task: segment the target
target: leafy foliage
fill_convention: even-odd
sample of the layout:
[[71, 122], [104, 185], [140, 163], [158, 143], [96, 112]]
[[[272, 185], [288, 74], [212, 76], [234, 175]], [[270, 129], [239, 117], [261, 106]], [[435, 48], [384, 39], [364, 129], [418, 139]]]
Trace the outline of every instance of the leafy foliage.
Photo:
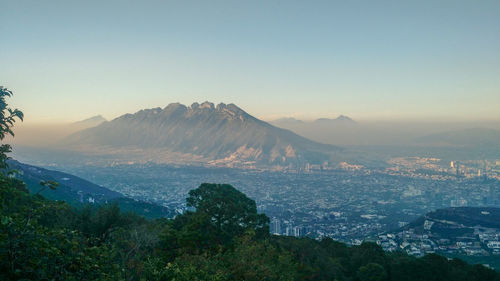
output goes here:
[[[23, 113], [19, 110], [8, 107], [6, 100], [7, 97], [11, 97], [13, 95], [12, 91], [0, 86], [0, 141], [3, 141], [7, 135], [15, 136], [12, 128], [17, 119], [22, 121], [24, 117]], [[9, 159], [7, 153], [11, 152], [11, 146], [8, 144], [0, 144], [0, 168], [5, 169], [7, 166], [6, 161]]]
[[200, 187], [189, 192], [189, 197], [186, 199], [188, 206], [195, 207], [197, 212], [206, 215], [211, 224], [215, 229], [218, 236], [223, 238], [223, 243], [235, 236], [241, 235], [246, 230], [250, 228], [254, 230], [258, 235], [267, 235], [269, 232], [269, 218], [262, 214], [257, 214], [257, 210], [255, 202], [229, 184], [216, 184], [202, 183]]
[[386, 280], [387, 276], [387, 274], [384, 268], [384, 267], [379, 264], [375, 263], [369, 263], [365, 265], [361, 267], [360, 267], [357, 273], [358, 278], [362, 281], [381, 281]]
[[[33, 280], [49, 279], [58, 280], [281, 280], [482, 280], [500, 280], [498, 273], [479, 265], [472, 266], [458, 259], [450, 260], [437, 255], [429, 255], [419, 259], [402, 253], [385, 253], [377, 244], [369, 243], [351, 247], [327, 238], [320, 241], [304, 238], [257, 235], [260, 228], [251, 223], [243, 227], [240, 221], [252, 221], [248, 218], [234, 219], [234, 224], [226, 223], [224, 231], [220, 230], [213, 216], [222, 216], [216, 212], [209, 214], [202, 208], [178, 216], [174, 219], [147, 220], [134, 214], [121, 212], [116, 204], [75, 209], [63, 202], [50, 201], [38, 195], [28, 193], [23, 183], [19, 180], [2, 175], [0, 179], [0, 280], [28, 279]], [[234, 199], [225, 198], [231, 203], [243, 198], [238, 194]], [[255, 212], [248, 212], [249, 217], [255, 217]], [[237, 211], [232, 217], [239, 217]], [[210, 201], [215, 198], [203, 197]]]

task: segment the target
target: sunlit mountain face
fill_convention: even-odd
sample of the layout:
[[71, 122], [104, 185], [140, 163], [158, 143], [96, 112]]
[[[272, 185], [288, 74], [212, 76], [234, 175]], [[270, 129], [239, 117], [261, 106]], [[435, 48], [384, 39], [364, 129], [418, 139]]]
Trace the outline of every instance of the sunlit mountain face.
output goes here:
[[304, 165], [308, 163], [321, 164], [332, 160], [332, 155], [342, 150], [335, 146], [318, 143], [287, 130], [275, 127], [252, 116], [234, 104], [222, 104], [215, 105], [209, 102], [205, 102], [201, 104], [195, 103], [189, 107], [175, 102], [163, 108], [144, 109], [133, 114], [125, 114], [109, 122], [104, 122], [98, 126], [77, 132], [65, 139], [65, 144], [74, 147], [82, 146], [89, 147], [104, 147], [124, 151], [137, 149], [150, 151], [154, 150], [182, 154], [184, 158], [200, 161], [205, 161], [233, 163], [285, 165]]

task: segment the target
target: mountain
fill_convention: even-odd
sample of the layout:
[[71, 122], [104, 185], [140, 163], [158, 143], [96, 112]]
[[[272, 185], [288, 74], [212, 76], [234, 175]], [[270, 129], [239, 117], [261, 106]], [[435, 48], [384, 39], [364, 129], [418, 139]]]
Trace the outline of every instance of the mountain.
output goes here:
[[334, 119], [325, 118], [321, 118], [317, 119], [311, 123], [315, 124], [325, 124], [336, 125], [355, 124], [356, 122], [348, 116], [341, 115]]
[[335, 120], [340, 121], [352, 122], [357, 123], [354, 120], [349, 117], [344, 115], [342, 115], [338, 116]]
[[470, 128], [468, 129], [456, 130], [433, 134], [418, 138], [417, 141], [421, 143], [439, 145], [472, 146], [495, 146], [500, 147], [500, 130], [491, 129], [485, 128]]
[[102, 123], [107, 121], [103, 116], [99, 115], [97, 115], [84, 120], [78, 121], [70, 124], [70, 128], [71, 127], [78, 130], [82, 130], [88, 128], [94, 127], [99, 125]]
[[278, 127], [294, 131], [303, 129], [309, 127], [320, 125], [330, 125], [334, 126], [352, 124], [357, 124], [354, 120], [347, 116], [343, 115], [339, 115], [336, 119], [324, 118], [320, 118], [313, 121], [309, 121], [309, 122], [290, 117], [281, 118], [270, 122], [272, 124]]
[[69, 135], [78, 131], [92, 127], [94, 127], [106, 121], [101, 115], [99, 115], [87, 119], [71, 123], [53, 123], [23, 124], [22, 126], [16, 127], [16, 136], [9, 139], [8, 141], [16, 146], [20, 145], [34, 147], [45, 147], [58, 146], [60, 141]]
[[311, 121], [304, 121], [291, 118], [282, 118], [277, 120], [271, 121], [271, 124], [281, 128], [286, 129], [305, 137], [322, 143], [326, 143], [334, 145], [350, 145], [354, 143], [359, 143], [360, 140], [367, 139], [363, 137], [364, 128], [360, 126], [352, 119], [344, 115], [341, 115], [334, 119], [326, 118], [321, 118]]
[[9, 168], [18, 171], [17, 177], [26, 183], [28, 190], [32, 193], [36, 193], [41, 190], [40, 181], [54, 181], [59, 184], [56, 190], [45, 190], [39, 193], [43, 196], [50, 199], [64, 201], [73, 206], [81, 206], [85, 204], [100, 204], [116, 202], [123, 211], [131, 211], [149, 218], [155, 218], [171, 216], [174, 214], [168, 208], [158, 205], [143, 201], [134, 200], [126, 197], [122, 194], [95, 184], [73, 175], [57, 171], [49, 170], [38, 167], [25, 164], [12, 160], [8, 160]]
[[302, 126], [307, 123], [306, 122], [290, 117], [284, 117], [286, 118], [282, 118], [269, 122], [275, 126], [286, 129], [294, 128], [296, 126]]
[[321, 163], [331, 160], [341, 149], [335, 146], [315, 142], [284, 129], [277, 128], [252, 116], [233, 104], [227, 104], [221, 103], [216, 106], [208, 101], [201, 104], [195, 103], [188, 107], [178, 103], [173, 103], [164, 108], [145, 109], [133, 114], [126, 114], [108, 122], [103, 123], [95, 127], [80, 131], [66, 138], [65, 144], [75, 147], [104, 147], [123, 151], [150, 150], [176, 154], [180, 157], [215, 163], [253, 163], [271, 165], [285, 165], [292, 164], [301, 165], [307, 163]]

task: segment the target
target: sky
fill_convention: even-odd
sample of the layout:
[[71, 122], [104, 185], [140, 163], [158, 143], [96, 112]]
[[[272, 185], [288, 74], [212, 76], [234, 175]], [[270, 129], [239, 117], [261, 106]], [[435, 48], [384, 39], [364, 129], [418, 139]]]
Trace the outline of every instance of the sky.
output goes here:
[[0, 84], [15, 92], [10, 104], [23, 110], [29, 123], [77, 121], [100, 113], [109, 119], [145, 108], [163, 107], [172, 102], [187, 104], [206, 101], [234, 103], [253, 115], [267, 120], [288, 116], [306, 119], [347, 115], [359, 120], [395, 119], [500, 120], [500, 0], [342, 1], [147, 1], [142, 1], [0, 0]]

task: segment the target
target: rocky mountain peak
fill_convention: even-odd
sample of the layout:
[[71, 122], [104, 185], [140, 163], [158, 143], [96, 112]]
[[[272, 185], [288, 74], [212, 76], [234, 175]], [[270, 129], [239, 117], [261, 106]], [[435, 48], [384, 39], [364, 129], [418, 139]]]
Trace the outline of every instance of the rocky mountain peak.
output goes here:
[[234, 104], [219, 103], [216, 107], [212, 102], [194, 103], [188, 107], [179, 103], [171, 103], [163, 109], [158, 108], [141, 110], [133, 114], [127, 114], [93, 128], [77, 132], [66, 139], [66, 143], [73, 145], [114, 147], [126, 150], [131, 147], [145, 149], [158, 149], [182, 155], [192, 155], [193, 159], [202, 159], [224, 163], [247, 163], [280, 164], [287, 165], [291, 163], [298, 165], [305, 162], [320, 163], [328, 161], [337, 148], [333, 146], [317, 143], [297, 135], [289, 131], [277, 128], [252, 116]]
[[199, 107], [199, 109], [208, 109], [212, 110], [216, 108], [215, 107], [213, 103], [206, 101], [202, 103]]
[[350, 117], [343, 115], [339, 115], [336, 119], [336, 120], [343, 121], [353, 121]]

